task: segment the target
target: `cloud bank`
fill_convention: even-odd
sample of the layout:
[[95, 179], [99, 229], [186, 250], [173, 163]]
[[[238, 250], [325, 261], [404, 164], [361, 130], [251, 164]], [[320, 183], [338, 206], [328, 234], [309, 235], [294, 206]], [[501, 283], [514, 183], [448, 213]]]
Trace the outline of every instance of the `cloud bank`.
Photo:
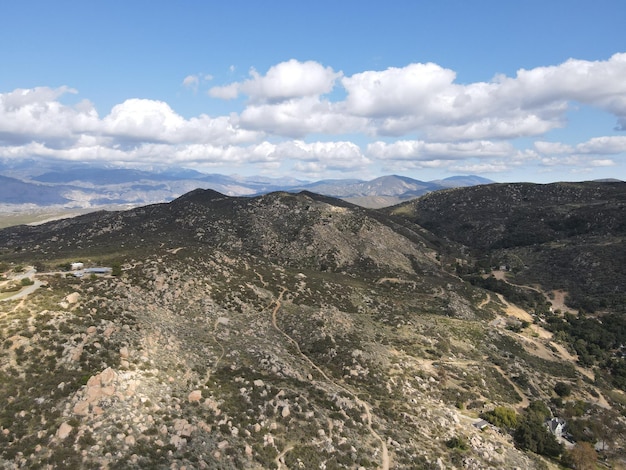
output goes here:
[[[316, 62], [291, 60], [274, 65], [263, 74], [251, 68], [246, 79], [214, 86], [203, 95], [209, 109], [213, 99], [232, 100], [233, 110], [228, 115], [183, 117], [164, 101], [130, 98], [114, 107], [102, 117], [88, 99], [67, 105], [68, 98], [79, 93], [71, 87], [19, 89], [0, 94], [0, 158], [44, 157], [80, 161], [105, 161], [128, 165], [171, 164], [209, 169], [254, 167], [256, 171], [316, 177], [359, 176], [375, 169], [404, 171], [437, 168], [452, 172], [504, 172], [526, 165], [549, 169], [557, 165], [581, 170], [614, 165], [626, 152], [626, 116], [626, 53], [616, 54], [604, 61], [569, 60], [561, 64], [519, 71], [512, 77], [497, 75], [490, 82], [458, 83], [454, 71], [433, 63], [417, 63], [348, 75]], [[615, 125], [603, 134], [580, 141], [563, 142], [551, 138], [552, 131], [567, 131], [570, 117], [581, 106], [593, 108], [614, 117]], [[214, 77], [195, 73], [182, 79], [182, 87], [196, 93]]]

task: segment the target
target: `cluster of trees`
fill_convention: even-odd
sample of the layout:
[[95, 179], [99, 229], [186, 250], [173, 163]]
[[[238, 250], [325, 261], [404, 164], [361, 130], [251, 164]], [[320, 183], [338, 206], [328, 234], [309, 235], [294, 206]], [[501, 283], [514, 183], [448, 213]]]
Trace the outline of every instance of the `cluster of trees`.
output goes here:
[[597, 365], [607, 373], [610, 382], [616, 387], [626, 390], [626, 361], [620, 354], [620, 348], [626, 344], [626, 316], [615, 313], [604, 315], [600, 319], [585, 315], [581, 312], [578, 316], [566, 314], [564, 318], [557, 315], [550, 315], [546, 317], [548, 327], [555, 335], [556, 339], [571, 346], [578, 355], [580, 365], [587, 366]]
[[545, 424], [546, 420], [553, 414], [543, 401], [533, 401], [524, 411], [520, 416], [513, 409], [500, 406], [483, 414], [482, 418], [488, 421], [498, 427], [506, 430], [512, 433], [517, 446], [523, 450], [527, 450], [550, 457], [555, 458], [559, 457], [563, 452], [563, 446], [558, 442], [553, 434], [549, 432]]
[[522, 449], [531, 451], [543, 455], [554, 458], [560, 457], [564, 450], [563, 445], [557, 441], [556, 437], [548, 430], [545, 424], [546, 420], [551, 417], [552, 413], [545, 403], [537, 400], [532, 402], [524, 411], [513, 434], [516, 445]]
[[[564, 447], [548, 429], [545, 423], [552, 415], [552, 410], [542, 401], [538, 400], [533, 402], [519, 414], [511, 408], [499, 406], [490, 411], [483, 413], [481, 417], [501, 429], [511, 433], [518, 448], [559, 460], [564, 465], [577, 470], [594, 469], [598, 456], [593, 444], [598, 442], [602, 443], [620, 441], [626, 434], [626, 430], [620, 423], [617, 412], [597, 407], [579, 406], [585, 402], [567, 402], [573, 406], [565, 407], [561, 416], [567, 417], [567, 432], [576, 443], [572, 448], [566, 451]], [[571, 391], [571, 385], [559, 381], [555, 386], [555, 392], [560, 395], [559, 399], [569, 395]]]
[[557, 395], [562, 398], [566, 397], [570, 395], [572, 391], [572, 386], [564, 382], [557, 382], [554, 387], [554, 390]]

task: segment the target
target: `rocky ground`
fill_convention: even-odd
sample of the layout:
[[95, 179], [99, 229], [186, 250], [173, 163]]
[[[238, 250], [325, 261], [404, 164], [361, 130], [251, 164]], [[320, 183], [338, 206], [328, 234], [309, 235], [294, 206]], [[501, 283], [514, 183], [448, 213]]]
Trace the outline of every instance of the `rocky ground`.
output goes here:
[[[397, 468], [447, 469], [554, 468], [555, 462], [516, 447], [510, 428], [493, 426], [480, 430], [473, 425], [485, 413], [500, 407], [520, 415], [535, 402], [551, 405], [547, 413], [566, 414], [581, 427], [596, 422], [622, 423], [623, 396], [595, 377], [596, 370], [578, 368], [573, 355], [564, 356], [556, 339], [523, 319], [535, 319], [504, 298], [462, 280], [454, 270], [452, 249], [420, 229], [319, 196], [275, 194], [247, 200], [227, 198], [214, 192], [194, 192], [171, 204], [118, 213], [91, 214], [78, 219], [0, 232], [1, 263], [5, 274], [25, 269], [28, 260], [46, 273], [79, 259], [97, 266], [116, 262], [115, 276], [72, 276], [69, 272], [37, 276], [40, 287], [26, 297], [0, 302], [0, 402], [0, 463], [3, 468]], [[611, 465], [619, 465], [619, 435], [617, 426], [604, 436]], [[555, 395], [556, 384], [563, 384], [571, 390], [566, 399]]]
[[[426, 468], [541, 468], [541, 462], [515, 449], [510, 437], [496, 430], [479, 431], [471, 425], [486, 404], [520, 402], [515, 389], [490, 363], [478, 359], [485, 352], [479, 345], [463, 342], [450, 331], [463, 326], [466, 339], [479, 340], [490, 334], [476, 321], [421, 314], [408, 315], [403, 306], [392, 316], [388, 304], [372, 305], [395, 297], [384, 291], [415, 287], [381, 281], [378, 292], [356, 285], [352, 291], [332, 276], [321, 279], [254, 260], [234, 260], [220, 254], [190, 258], [183, 248], [165, 256], [128, 263], [122, 277], [83, 279], [54, 277], [26, 302], [5, 302], [1, 323], [7, 337], [2, 352], [3, 394], [9, 406], [1, 413], [4, 467], [61, 466], [125, 468], [140, 467], [234, 468]], [[451, 449], [445, 444], [457, 436], [467, 441], [467, 449]], [[474, 305], [456, 306], [462, 316], [481, 316]]]

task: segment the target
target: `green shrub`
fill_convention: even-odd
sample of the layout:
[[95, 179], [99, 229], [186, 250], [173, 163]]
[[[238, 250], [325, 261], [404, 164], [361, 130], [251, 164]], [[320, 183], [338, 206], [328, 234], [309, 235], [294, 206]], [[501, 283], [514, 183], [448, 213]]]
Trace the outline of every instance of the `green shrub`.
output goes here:
[[446, 441], [446, 446], [451, 449], [457, 449], [465, 451], [465, 450], [469, 449], [469, 445], [466, 438], [462, 436], [455, 436], [450, 439]]
[[570, 395], [572, 391], [572, 389], [570, 385], [564, 382], [557, 382], [554, 387], [554, 390], [556, 394], [560, 397], [566, 397]]
[[501, 428], [512, 429], [517, 428], [518, 420], [517, 413], [512, 409], [507, 407], [499, 406], [491, 410], [486, 412], [481, 415], [482, 418], [494, 425]]

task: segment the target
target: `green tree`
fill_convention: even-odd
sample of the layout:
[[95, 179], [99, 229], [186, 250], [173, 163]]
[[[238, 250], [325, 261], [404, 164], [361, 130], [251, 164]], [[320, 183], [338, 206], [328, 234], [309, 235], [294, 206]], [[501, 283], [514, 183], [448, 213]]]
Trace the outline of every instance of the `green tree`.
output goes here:
[[543, 401], [539, 400], [533, 400], [525, 410], [525, 413], [527, 416], [532, 415], [542, 422], [543, 422], [552, 416], [552, 414], [549, 408]]
[[525, 416], [516, 429], [514, 435], [514, 439], [517, 446], [524, 450], [529, 450], [533, 452], [555, 458], [559, 456], [563, 451], [563, 446], [556, 440], [555, 436], [548, 431], [543, 421], [539, 421], [536, 416]]
[[572, 391], [572, 389], [570, 385], [564, 382], [557, 382], [554, 387], [554, 390], [556, 394], [560, 397], [566, 397], [570, 395]]
[[563, 446], [557, 441], [555, 436], [547, 429], [545, 422], [551, 415], [550, 410], [544, 402], [539, 400], [535, 400], [525, 409], [513, 436], [516, 444], [519, 448], [555, 458], [562, 454], [563, 450]]
[[112, 266], [112, 275], [115, 276], [121, 276], [122, 272], [121, 266], [120, 263], [113, 263]]
[[40, 261], [36, 261], [33, 266], [34, 266], [35, 270], [40, 273], [45, 271], [46, 269], [46, 267], [44, 263]]
[[607, 443], [618, 442], [623, 442], [626, 438], [626, 429], [620, 420], [620, 414], [614, 410], [608, 409], [597, 409], [595, 414], [589, 421], [589, 428], [593, 436], [594, 440], [601, 442], [601, 450], [604, 451]]

